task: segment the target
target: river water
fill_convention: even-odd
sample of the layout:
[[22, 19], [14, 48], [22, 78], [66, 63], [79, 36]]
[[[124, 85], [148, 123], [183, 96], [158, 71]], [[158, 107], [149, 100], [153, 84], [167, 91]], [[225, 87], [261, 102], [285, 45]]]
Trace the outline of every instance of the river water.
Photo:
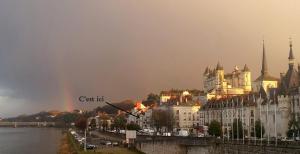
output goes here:
[[62, 135], [61, 130], [54, 128], [0, 128], [0, 154], [55, 154], [57, 153]]

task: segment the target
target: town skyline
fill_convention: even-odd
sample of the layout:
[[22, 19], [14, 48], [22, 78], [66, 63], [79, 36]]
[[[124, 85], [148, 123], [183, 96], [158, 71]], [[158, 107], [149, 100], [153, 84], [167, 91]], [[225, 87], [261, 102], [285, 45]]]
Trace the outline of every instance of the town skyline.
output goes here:
[[222, 64], [226, 72], [231, 72], [236, 65], [241, 69], [246, 63], [252, 73], [252, 82], [260, 75], [262, 52], [262, 40], [265, 39], [266, 53], [270, 74], [279, 78], [281, 72], [285, 72], [288, 68], [289, 36], [293, 41], [294, 55], [297, 63], [300, 62], [300, 55], [298, 51], [300, 47], [300, 23], [298, 19], [300, 12], [298, 8], [300, 2], [293, 0], [282, 2], [278, 0], [258, 2], [251, 1], [241, 2], [232, 0], [225, 2], [183, 2], [179, 1], [145, 2], [132, 3], [128, 2], [101, 2], [95, 1], [87, 2], [73, 1], [69, 3], [29, 0], [25, 2], [0, 2], [0, 35], [0, 117], [8, 117], [28, 113], [34, 113], [45, 110], [70, 110], [76, 108], [82, 108], [91, 109], [101, 104], [80, 104], [77, 100], [80, 95], [95, 96], [103, 96], [111, 102], [117, 102], [126, 99], [144, 99], [150, 92], [157, 93], [162, 90], [171, 89], [203, 89], [203, 83], [202, 75], [207, 65], [215, 68], [218, 62]]

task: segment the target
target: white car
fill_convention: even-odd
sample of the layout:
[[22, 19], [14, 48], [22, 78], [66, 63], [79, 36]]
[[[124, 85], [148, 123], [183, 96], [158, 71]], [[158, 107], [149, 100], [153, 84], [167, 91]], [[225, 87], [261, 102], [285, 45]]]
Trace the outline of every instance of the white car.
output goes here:
[[203, 133], [199, 133], [197, 137], [204, 137], [204, 134]]
[[113, 142], [112, 145], [114, 146], [118, 146], [120, 144], [117, 142]]
[[105, 145], [109, 146], [113, 144], [109, 141], [107, 141], [106, 140]]

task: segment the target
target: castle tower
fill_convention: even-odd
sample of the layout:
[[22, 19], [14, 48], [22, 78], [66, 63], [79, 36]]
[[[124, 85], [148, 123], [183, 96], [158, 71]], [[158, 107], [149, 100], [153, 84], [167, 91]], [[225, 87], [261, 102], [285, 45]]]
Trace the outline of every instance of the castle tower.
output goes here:
[[216, 87], [218, 88], [222, 88], [223, 87], [222, 84], [223, 86], [224, 76], [224, 70], [222, 66], [221, 66], [219, 62], [217, 63], [216, 72]]
[[211, 88], [210, 84], [211, 85], [209, 78], [210, 78], [212, 74], [212, 70], [208, 67], [207, 66], [203, 74], [203, 78], [204, 92], [206, 92], [210, 90]]
[[283, 94], [292, 93], [290, 92], [295, 92], [296, 87], [300, 86], [299, 85], [299, 66], [297, 71], [294, 65], [295, 64], [295, 60], [292, 47], [292, 42], [290, 38], [289, 47], [290, 47], [288, 61], [288, 66], [289, 66], [288, 70], [285, 75], [281, 78], [280, 92]]
[[250, 92], [252, 90], [251, 81], [251, 74], [250, 70], [246, 64], [245, 64], [243, 69], [241, 73], [242, 81], [241, 85], [242, 87], [245, 91], [246, 92]]

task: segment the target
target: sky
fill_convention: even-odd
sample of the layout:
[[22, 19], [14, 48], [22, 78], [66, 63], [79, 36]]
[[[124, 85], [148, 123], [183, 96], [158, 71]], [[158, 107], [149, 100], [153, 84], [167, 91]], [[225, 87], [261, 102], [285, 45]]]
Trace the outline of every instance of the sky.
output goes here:
[[157, 0], [151, 1], [129, 0], [111, 0], [107, 1], [93, 0], [86, 1], [78, 0], [2, 0], [0, 4], [0, 117], [7, 117], [33, 113], [41, 111], [56, 110], [65, 111], [77, 108], [82, 109], [89, 109], [104, 104], [99, 102], [83, 103], [78, 101], [78, 96], [104, 96], [109, 102], [117, 102], [127, 99], [140, 100], [145, 98], [151, 92], [158, 93], [162, 90], [171, 89], [202, 89], [202, 75], [206, 66], [215, 67], [218, 61], [224, 66], [225, 72], [231, 72], [236, 65], [242, 68], [247, 63], [252, 73], [252, 81], [259, 77], [262, 52], [262, 40], [265, 40], [267, 58], [270, 74], [279, 77], [279, 72], [285, 72], [288, 66], [289, 36], [293, 41], [294, 55], [298, 63], [300, 59], [300, 8], [300, 0], [228, 0], [224, 1], [216, 0], [192, 0], [188, 1], [176, 0]]

